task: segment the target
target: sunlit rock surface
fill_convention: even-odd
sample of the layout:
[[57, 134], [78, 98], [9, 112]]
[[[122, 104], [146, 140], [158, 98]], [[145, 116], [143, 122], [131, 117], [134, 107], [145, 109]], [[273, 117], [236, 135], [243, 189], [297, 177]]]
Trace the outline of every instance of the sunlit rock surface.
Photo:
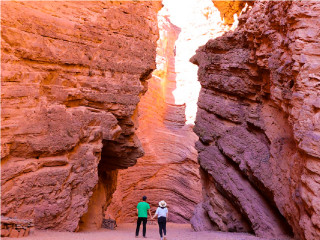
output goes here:
[[217, 0], [218, 1], [213, 0], [212, 1], [214, 5], [219, 11], [224, 24], [229, 25], [233, 25], [233, 24], [237, 19], [243, 10], [250, 5], [253, 5], [254, 1], [250, 1], [240, 0], [242, 1], [236, 0], [231, 0], [227, 1]]
[[[205, 190], [203, 203], [199, 205], [205, 212], [197, 210], [193, 222], [195, 228], [213, 228], [225, 231], [252, 231], [259, 236], [268, 237], [279, 237], [293, 232], [296, 239], [316, 240], [320, 238], [320, 180], [320, 112], [320, 74], [319, 38], [320, 10], [320, 2], [314, 1], [290, 2], [259, 1], [254, 4], [253, 8], [239, 19], [240, 25], [238, 29], [214, 40], [210, 40], [207, 44], [199, 49], [191, 61], [199, 66], [198, 74], [201, 85], [196, 122], [194, 129], [200, 139], [196, 144], [199, 155], [202, 179]], [[202, 225], [201, 216], [207, 218]], [[207, 224], [209, 218], [212, 225]]]
[[[113, 170], [132, 166], [143, 153], [140, 142], [135, 134], [136, 120], [132, 118], [142, 92], [146, 91], [145, 81], [155, 67], [156, 43], [158, 37], [157, 12], [161, 7], [161, 2], [1, 2], [1, 70], [2, 88], [1, 141], [2, 201], [1, 214], [11, 217], [34, 219], [36, 228], [75, 231], [78, 227], [79, 219], [88, 209], [88, 203], [94, 188], [99, 190], [98, 179], [103, 182], [105, 190], [101, 193], [112, 194], [114, 174]], [[94, 195], [92, 201], [98, 201], [101, 196]], [[105, 205], [110, 199], [105, 195]], [[99, 210], [101, 217], [103, 209]]]

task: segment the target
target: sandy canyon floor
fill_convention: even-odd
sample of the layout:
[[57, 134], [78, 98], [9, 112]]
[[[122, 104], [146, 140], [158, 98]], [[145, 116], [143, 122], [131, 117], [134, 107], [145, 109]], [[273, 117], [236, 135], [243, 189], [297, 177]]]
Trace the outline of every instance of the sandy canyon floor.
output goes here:
[[[36, 230], [35, 233], [27, 237], [23, 238], [23, 240], [121, 240], [142, 239], [146, 239], [141, 236], [141, 231], [139, 238], [134, 238], [135, 224], [132, 223], [128, 224], [120, 224], [116, 230], [101, 229], [101, 230], [89, 232], [80, 232], [76, 233], [72, 232], [67, 232], [45, 231]], [[167, 223], [167, 239], [170, 240], [239, 240], [270, 240], [272, 239], [259, 238], [249, 234], [234, 233], [214, 232], [194, 232], [189, 224], [181, 224]], [[147, 225], [147, 239], [152, 240], [156, 240], [160, 239], [157, 225]], [[290, 240], [286, 239], [280, 238], [274, 240]], [[8, 238], [2, 238], [5, 239], [10, 239]], [[142, 230], [142, 225], [140, 230]]]

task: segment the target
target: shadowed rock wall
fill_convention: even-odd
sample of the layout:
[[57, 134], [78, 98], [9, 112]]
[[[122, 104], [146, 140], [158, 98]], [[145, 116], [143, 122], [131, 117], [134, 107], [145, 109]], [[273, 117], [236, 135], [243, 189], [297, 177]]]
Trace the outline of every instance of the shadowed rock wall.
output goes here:
[[[89, 199], [98, 181], [98, 175], [105, 185], [114, 186], [114, 182], [104, 181], [103, 174], [121, 168], [126, 168], [135, 164], [137, 158], [143, 155], [141, 145], [135, 134], [136, 127], [134, 113], [142, 92], [146, 91], [145, 81], [155, 67], [156, 43], [158, 37], [157, 12], [161, 7], [161, 2], [107, 2], [1, 2], [2, 11], [1, 22], [2, 99], [1, 138], [2, 204], [1, 213], [6, 216], [21, 218], [34, 218], [36, 227], [73, 231], [77, 229], [80, 217], [87, 212]], [[113, 187], [105, 186], [107, 195], [114, 191]]]
[[277, 237], [294, 233], [296, 239], [316, 240], [320, 238], [320, 181], [320, 104], [320, 59], [319, 55], [320, 43], [319, 39], [320, 5], [318, 1], [286, 2], [274, 2], [256, 1], [251, 11], [239, 18], [240, 25], [236, 30], [209, 42], [199, 49], [191, 61], [199, 66], [198, 76], [202, 87], [198, 103], [198, 111], [194, 130], [199, 137], [196, 147], [198, 151], [204, 188], [203, 201], [198, 207], [192, 222], [195, 229], [219, 229], [225, 231], [252, 231], [260, 237]]

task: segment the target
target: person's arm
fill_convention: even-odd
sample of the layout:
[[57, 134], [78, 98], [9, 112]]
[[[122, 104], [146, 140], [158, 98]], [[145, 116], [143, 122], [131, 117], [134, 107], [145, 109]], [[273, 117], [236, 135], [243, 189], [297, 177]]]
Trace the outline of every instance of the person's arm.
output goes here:
[[152, 219], [156, 217], [158, 213], [158, 209], [157, 209], [154, 216], [153, 215]]
[[155, 213], [155, 215], [151, 218], [154, 219], [157, 215], [157, 213]]
[[168, 219], [168, 208], [166, 214], [166, 219]]
[[152, 215], [150, 209], [148, 209], [149, 215], [151, 219], [152, 217]]
[[141, 203], [138, 203], [136, 207], [137, 211], [137, 216], [139, 216], [139, 204]]

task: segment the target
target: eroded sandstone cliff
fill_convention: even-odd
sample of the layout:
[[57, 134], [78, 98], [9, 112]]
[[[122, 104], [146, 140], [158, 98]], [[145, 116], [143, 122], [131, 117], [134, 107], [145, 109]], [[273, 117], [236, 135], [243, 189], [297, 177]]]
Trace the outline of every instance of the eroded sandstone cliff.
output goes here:
[[198, 76], [202, 87], [199, 98], [195, 130], [200, 139], [196, 145], [199, 155], [202, 179], [205, 191], [203, 193], [204, 200], [198, 207], [192, 223], [196, 229], [210, 228], [226, 231], [252, 231], [259, 236], [276, 237], [287, 235], [292, 231], [296, 239], [316, 240], [320, 238], [320, 175], [320, 74], [319, 39], [320, 3], [315, 1], [274, 2], [256, 1], [251, 10], [240, 18], [240, 25], [236, 30], [209, 42], [199, 49], [191, 61], [199, 66]]
[[146, 91], [146, 80], [155, 67], [156, 43], [158, 37], [157, 12], [161, 7], [161, 2], [116, 2], [106, 1], [104, 2], [1, 2], [1, 36], [2, 98], [1, 139], [2, 203], [1, 214], [12, 217], [34, 219], [36, 227], [73, 231], [77, 229], [80, 217], [87, 212], [89, 200], [94, 189], [100, 189], [100, 195], [95, 194], [92, 201], [99, 201], [101, 217], [105, 203], [110, 202], [110, 195], [114, 190], [114, 169], [126, 168], [135, 164], [137, 158], [143, 156], [143, 151], [135, 133], [136, 125], [134, 113], [142, 92]]

